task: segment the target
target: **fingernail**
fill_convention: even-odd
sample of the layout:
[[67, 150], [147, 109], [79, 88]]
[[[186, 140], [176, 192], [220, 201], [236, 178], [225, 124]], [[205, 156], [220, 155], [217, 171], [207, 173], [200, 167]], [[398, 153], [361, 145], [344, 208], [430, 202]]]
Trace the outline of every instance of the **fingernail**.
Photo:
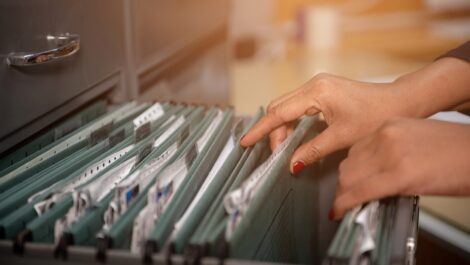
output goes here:
[[328, 216], [329, 220], [334, 220], [335, 214], [334, 215], [334, 210], [332, 207], [329, 211], [329, 212]]
[[240, 141], [241, 142], [242, 142], [244, 138], [246, 135], [247, 134], [245, 134], [241, 136]]
[[296, 161], [293, 165], [293, 174], [297, 174], [303, 170], [305, 166], [304, 162], [302, 161]]

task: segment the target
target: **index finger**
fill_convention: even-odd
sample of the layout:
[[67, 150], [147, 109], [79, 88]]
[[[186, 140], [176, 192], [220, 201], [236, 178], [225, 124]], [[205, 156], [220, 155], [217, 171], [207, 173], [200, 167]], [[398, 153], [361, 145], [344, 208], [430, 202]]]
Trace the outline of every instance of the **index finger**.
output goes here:
[[266, 116], [265, 116], [246, 133], [239, 143], [243, 146], [251, 146], [268, 134], [277, 128], [286, 123], [297, 119], [305, 114], [313, 115], [321, 111], [315, 105], [315, 100], [312, 100], [309, 95], [303, 95], [306, 93], [300, 93], [295, 96], [278, 103], [274, 106], [268, 109]]

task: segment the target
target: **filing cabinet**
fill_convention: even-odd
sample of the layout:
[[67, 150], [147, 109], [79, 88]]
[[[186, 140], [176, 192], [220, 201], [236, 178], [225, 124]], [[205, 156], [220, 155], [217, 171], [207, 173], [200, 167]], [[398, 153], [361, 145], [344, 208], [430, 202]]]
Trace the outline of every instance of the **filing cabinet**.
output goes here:
[[[131, 71], [135, 73], [130, 79], [137, 86], [135, 94], [141, 95], [147, 93], [157, 95], [159, 99], [169, 99], [181, 101], [191, 101], [201, 103], [207, 103], [228, 104], [228, 86], [216, 81], [227, 77], [227, 42], [228, 14], [230, 0], [180, 0], [176, 1], [158, 0], [156, 1], [128, 1], [128, 16], [132, 19], [130, 34]], [[201, 77], [207, 79], [208, 75], [211, 82], [198, 83]], [[194, 81], [189, 84], [182, 80], [189, 77]], [[211, 84], [215, 79], [218, 87], [214, 88]], [[164, 83], [162, 92], [162, 86], [155, 87], [159, 83]], [[201, 101], [201, 97], [205, 97], [207, 101]], [[183, 85], [175, 84], [175, 79], [178, 84], [183, 81]]]
[[100, 94], [118, 85], [119, 76], [123, 61], [123, 22], [123, 8], [119, 3], [111, 0], [100, 1], [82, 0], [61, 1], [57, 0], [39, 1], [14, 1], [6, 0], [0, 2], [0, 74], [0, 114], [2, 122], [0, 129], [0, 153], [15, 143], [22, 140], [48, 124]]
[[[94, 99], [101, 96], [115, 102], [145, 97], [190, 101], [195, 90], [199, 100], [216, 95], [211, 103], [228, 104], [227, 69], [227, 27], [229, 0], [179, 0], [175, 1], [161, 0], [156, 1], [106, 0], [102, 1], [80, 0], [62, 1], [56, 0], [38, 1], [32, 0], [20, 1], [6, 0], [0, 2], [0, 92], [0, 118], [2, 122], [0, 129], [0, 154], [4, 152]], [[212, 80], [217, 80], [217, 88], [211, 88]], [[161, 89], [161, 83], [165, 84], [165, 89]], [[191, 79], [200, 81], [190, 83]]]
[[227, 22], [229, 0], [179, 0], [175, 1], [161, 0], [156, 1], [132, 1], [131, 6], [133, 19], [135, 21], [133, 25], [136, 57], [136, 62], [140, 72], [144, 71], [153, 65], [160, 63], [167, 58], [171, 56], [179, 50], [190, 43], [225, 27]]

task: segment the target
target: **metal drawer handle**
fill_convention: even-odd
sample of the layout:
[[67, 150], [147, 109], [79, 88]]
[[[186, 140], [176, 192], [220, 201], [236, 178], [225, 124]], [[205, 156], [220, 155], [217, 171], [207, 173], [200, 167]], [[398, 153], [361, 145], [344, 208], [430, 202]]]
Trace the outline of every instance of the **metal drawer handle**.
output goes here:
[[70, 56], [74, 55], [80, 48], [80, 40], [79, 35], [73, 34], [67, 34], [63, 35], [58, 35], [56, 36], [48, 35], [46, 39], [50, 42], [55, 42], [57, 48], [35, 53], [18, 52], [10, 53], [6, 59], [6, 64], [13, 66], [29, 66], [42, 64], [63, 59]]

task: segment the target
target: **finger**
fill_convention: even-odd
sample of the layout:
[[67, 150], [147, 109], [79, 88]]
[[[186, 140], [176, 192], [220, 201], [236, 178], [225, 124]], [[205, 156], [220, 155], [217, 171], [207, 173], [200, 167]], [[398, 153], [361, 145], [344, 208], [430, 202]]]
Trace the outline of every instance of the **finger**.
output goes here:
[[[335, 197], [339, 197], [346, 192], [359, 183], [366, 179], [379, 173], [378, 167], [374, 166], [369, 163], [353, 164], [355, 165], [341, 163], [338, 178], [336, 189], [336, 193]], [[347, 160], [346, 163], [350, 163]]]
[[273, 152], [289, 135], [291, 135], [294, 131], [296, 126], [296, 122], [290, 122], [280, 127], [271, 132], [270, 137], [270, 147]]
[[380, 199], [386, 197], [397, 194], [400, 190], [399, 183], [395, 181], [393, 177], [387, 172], [383, 172], [371, 177], [366, 179], [362, 181], [343, 194], [336, 198], [334, 204], [332, 214], [333, 219], [338, 219], [342, 218], [346, 211], [357, 206], [369, 201]]
[[[348, 152], [348, 157], [356, 157], [356, 155], [363, 153], [367, 150], [373, 146], [371, 145], [376, 145], [375, 142], [376, 138], [376, 134], [375, 134], [364, 137], [352, 145]], [[369, 149], [375, 151], [375, 148]]]
[[[270, 147], [272, 151], [281, 143], [282, 143], [289, 134], [293, 131], [290, 126], [286, 126], [275, 129], [271, 132], [269, 136], [270, 140]], [[274, 108], [279, 104], [284, 101], [294, 96], [299, 93], [299, 89], [297, 89], [285, 94], [278, 98], [274, 100], [270, 103], [268, 108]], [[285, 129], [288, 128], [288, 130]]]
[[291, 160], [291, 172], [295, 174], [299, 172], [293, 169], [294, 165], [302, 164], [302, 168], [315, 162], [321, 158], [333, 152], [346, 147], [346, 146], [340, 139], [339, 135], [337, 135], [336, 130], [334, 125], [332, 125], [316, 136], [314, 138], [298, 147], [294, 153]]
[[311, 96], [307, 96], [303, 95], [297, 95], [277, 104], [276, 106], [271, 108], [263, 118], [249, 130], [247, 134], [242, 138], [240, 142], [242, 146], [250, 146], [275, 129], [284, 124], [295, 120], [307, 113], [310, 115], [314, 115], [320, 111], [315, 105], [315, 101], [310, 99]]
[[274, 108], [281, 103], [287, 100], [289, 100], [296, 97], [300, 94], [305, 94], [305, 91], [308, 91], [308, 88], [312, 86], [311, 85], [310, 80], [309, 80], [298, 88], [279, 97], [271, 102], [269, 105], [270, 108]]
[[357, 143], [351, 148], [347, 158], [342, 161], [339, 167], [339, 174], [337, 184], [336, 196], [338, 196], [348, 189], [364, 179], [376, 174], [381, 171], [380, 161], [375, 153], [375, 145], [373, 141], [369, 141], [369, 137], [363, 141], [359, 143], [363, 146], [357, 147]]
[[293, 124], [295, 123], [290, 123], [287, 127], [287, 137], [291, 135], [295, 130], [296, 125]]
[[287, 126], [281, 126], [270, 133], [269, 137], [270, 139], [270, 147], [273, 152], [279, 144], [280, 145], [286, 138], [287, 136]]
[[301, 92], [301, 88], [296, 89], [281, 96], [271, 102], [270, 103], [268, 107], [270, 108], [274, 108], [275, 107], [282, 102], [283, 102], [293, 97], [294, 97]]

